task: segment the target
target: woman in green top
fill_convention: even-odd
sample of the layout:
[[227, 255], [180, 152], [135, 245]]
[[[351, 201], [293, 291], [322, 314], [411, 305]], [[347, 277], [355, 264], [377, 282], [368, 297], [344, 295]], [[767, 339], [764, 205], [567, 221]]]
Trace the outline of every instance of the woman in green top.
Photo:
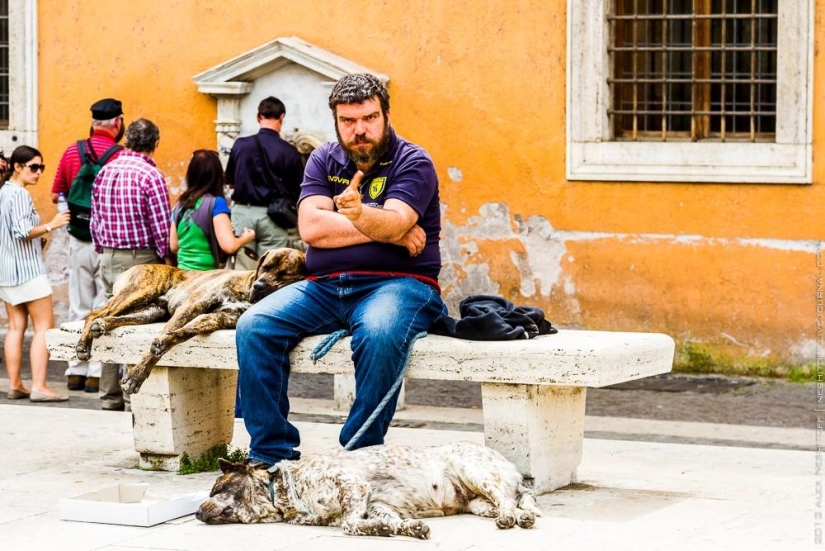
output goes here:
[[242, 247], [255, 239], [255, 231], [245, 227], [240, 237], [235, 236], [231, 221], [229, 208], [223, 195], [224, 181], [224, 172], [217, 152], [201, 149], [194, 152], [188, 166], [186, 176], [187, 188], [179, 198], [173, 211], [170, 238], [170, 247], [173, 253], [177, 253], [178, 267], [182, 269], [203, 271], [222, 267], [225, 257], [233, 254]]

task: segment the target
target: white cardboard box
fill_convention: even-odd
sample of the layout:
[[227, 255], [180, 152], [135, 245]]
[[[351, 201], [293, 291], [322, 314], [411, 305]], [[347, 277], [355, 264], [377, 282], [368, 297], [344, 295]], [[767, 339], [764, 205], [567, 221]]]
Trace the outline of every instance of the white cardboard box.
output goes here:
[[120, 484], [59, 501], [59, 515], [62, 520], [141, 526], [150, 526], [194, 513], [209, 496], [209, 491], [198, 492], [171, 499], [156, 497], [146, 493], [150, 484]]

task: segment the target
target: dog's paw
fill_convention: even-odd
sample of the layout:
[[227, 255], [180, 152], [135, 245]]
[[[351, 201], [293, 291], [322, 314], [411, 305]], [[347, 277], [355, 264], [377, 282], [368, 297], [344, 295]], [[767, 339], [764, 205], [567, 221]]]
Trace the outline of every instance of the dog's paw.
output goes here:
[[91, 324], [90, 329], [91, 334], [94, 338], [98, 338], [106, 333], [106, 325], [104, 321], [97, 319]]
[[496, 526], [500, 529], [508, 529], [513, 528], [516, 524], [516, 517], [511, 514], [503, 514], [496, 519]]
[[535, 525], [536, 519], [535, 514], [529, 511], [521, 510], [517, 512], [517, 523], [519, 527], [526, 529], [531, 528]]
[[431, 532], [429, 526], [421, 520], [415, 519], [403, 521], [400, 534], [419, 539], [429, 539]]
[[392, 536], [394, 532], [392, 526], [384, 520], [380, 519], [370, 519], [364, 522], [367, 523], [364, 530], [367, 535], [370, 535], [384, 537], [388, 537]]
[[140, 389], [146, 377], [139, 372], [134, 371], [130, 371], [122, 378], [121, 387], [124, 393], [131, 395], [132, 394], [136, 394]]
[[355, 521], [357, 522], [343, 522], [341, 526], [345, 534], [356, 536], [372, 536], [389, 537], [393, 535], [393, 529], [391, 525], [382, 519], [372, 518]]
[[90, 347], [79, 344], [76, 347], [76, 356], [79, 361], [87, 361], [91, 358]]
[[150, 350], [151, 354], [157, 358], [159, 358], [165, 354], [167, 350], [163, 343], [159, 342], [156, 340], [150, 345]]

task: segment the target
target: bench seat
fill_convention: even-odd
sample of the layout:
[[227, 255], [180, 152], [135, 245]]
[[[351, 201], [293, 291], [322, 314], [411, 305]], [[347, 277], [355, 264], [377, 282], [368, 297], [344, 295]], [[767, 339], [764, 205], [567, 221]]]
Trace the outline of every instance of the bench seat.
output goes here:
[[[586, 387], [601, 387], [671, 371], [675, 347], [672, 337], [661, 334], [572, 330], [562, 330], [557, 334], [516, 341], [472, 341], [432, 335], [415, 342], [406, 378], [481, 382], [483, 412], [486, 443], [512, 461], [524, 475], [533, 479], [537, 492], [549, 491], [575, 481], [583, 443]], [[138, 393], [132, 396], [135, 444], [145, 468], [176, 469], [182, 452], [194, 458], [215, 445], [232, 441], [237, 362], [234, 330], [222, 330], [181, 343], [164, 355]], [[92, 357], [93, 361], [136, 364], [164, 324], [121, 327], [93, 342]], [[309, 354], [325, 336], [306, 337], [291, 353], [292, 372], [352, 375], [349, 337], [342, 339], [322, 358], [313, 364]], [[52, 360], [75, 360], [75, 347], [83, 322], [70, 322], [46, 333]]]

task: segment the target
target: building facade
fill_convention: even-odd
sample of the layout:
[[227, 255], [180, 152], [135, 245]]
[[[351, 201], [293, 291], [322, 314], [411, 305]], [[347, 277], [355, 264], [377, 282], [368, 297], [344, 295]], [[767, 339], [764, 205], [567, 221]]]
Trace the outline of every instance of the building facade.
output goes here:
[[[138, 3], [85, 0], [9, 0], [9, 120], [0, 140], [5, 151], [22, 142], [39, 146], [50, 169], [33, 192], [38, 210], [53, 213], [48, 193], [62, 149], [88, 131], [90, 104], [103, 96], [122, 99], [127, 122], [143, 116], [157, 122], [162, 134], [155, 160], [168, 179], [172, 200], [179, 194], [191, 151], [203, 147], [226, 151], [234, 137], [255, 131], [253, 106], [269, 93], [282, 96], [287, 106], [285, 129], [310, 144], [335, 137], [324, 99], [336, 75], [365, 69], [387, 80], [397, 133], [425, 147], [433, 157], [440, 177], [443, 220], [441, 285], [454, 316], [460, 299], [478, 293], [500, 295], [517, 304], [539, 306], [559, 328], [665, 332], [678, 340], [677, 368], [765, 374], [802, 366], [813, 369], [822, 353], [825, 220], [825, 169], [815, 162], [825, 128], [818, 114], [825, 89], [825, 66], [815, 47], [825, 36], [825, 5], [810, 0], [695, 2], [643, 2], [566, 0], [485, 3], [464, 0], [411, 3], [360, 3], [314, 0], [210, 2], [183, 0]], [[47, 254], [60, 320], [65, 308], [65, 250], [58, 235]], [[667, 3], [670, 13], [652, 11]]]

